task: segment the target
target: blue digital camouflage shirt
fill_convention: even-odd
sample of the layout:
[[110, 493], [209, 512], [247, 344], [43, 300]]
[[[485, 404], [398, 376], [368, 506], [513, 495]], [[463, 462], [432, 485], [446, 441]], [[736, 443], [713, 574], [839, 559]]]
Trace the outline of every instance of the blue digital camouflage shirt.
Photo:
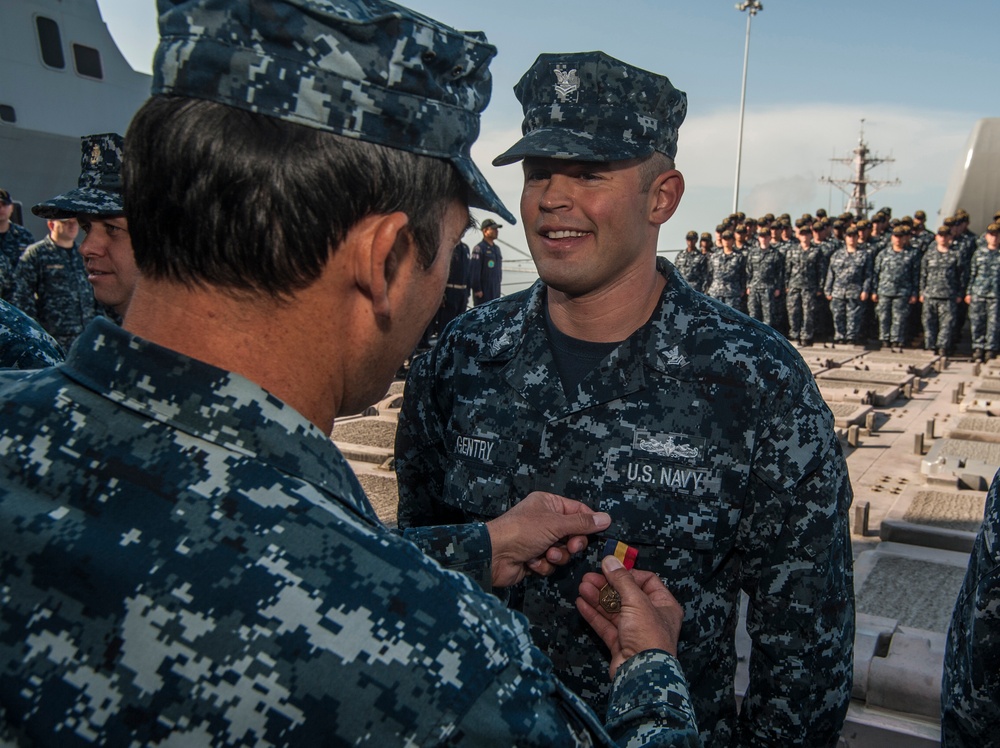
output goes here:
[[[707, 744], [824, 746], [836, 740], [850, 699], [854, 632], [852, 561], [848, 517], [852, 494], [833, 419], [802, 359], [775, 331], [696, 292], [661, 257], [657, 269], [667, 277], [660, 304], [649, 322], [611, 352], [569, 397], [564, 393], [545, 330], [543, 283], [455, 319], [433, 351], [415, 362], [408, 381], [397, 435], [396, 464], [400, 485], [399, 524], [408, 526], [496, 517], [534, 489], [560, 493], [612, 514], [612, 536], [638, 549], [637, 567], [655, 571], [686, 609], [678, 655], [689, 681], [697, 720]], [[529, 578], [510, 592], [511, 604], [529, 615], [535, 640], [554, 660], [559, 676], [600, 710], [608, 688], [603, 646], [573, 607], [581, 574], [598, 567], [603, 543], [593, 542], [585, 554], [547, 579]], [[754, 643], [749, 686], [738, 721], [734, 698], [735, 634], [741, 588], [751, 597], [747, 624]]]
[[708, 265], [710, 255], [704, 254], [698, 249], [692, 250], [685, 248], [678, 252], [673, 260], [673, 264], [691, 287], [700, 292], [704, 292], [707, 288], [709, 278], [708, 273]]
[[968, 277], [966, 294], [975, 298], [1000, 298], [1000, 249], [994, 250], [979, 248], [973, 253]]
[[745, 295], [747, 284], [747, 255], [742, 252], [732, 252], [728, 254], [724, 250], [710, 254], [708, 264], [708, 285], [706, 293], [716, 299], [727, 301], [739, 299]]
[[825, 277], [825, 295], [837, 299], [859, 300], [862, 293], [870, 294], [872, 289], [873, 273], [871, 255], [865, 251], [856, 249], [852, 252], [843, 247], [832, 254]]
[[1000, 472], [993, 479], [987, 496], [984, 521], [975, 542], [964, 581], [957, 600], [949, 629], [945, 655], [942, 688], [942, 748], [978, 748], [995, 743], [1000, 733], [1000, 582]]
[[880, 298], [915, 297], [919, 295], [921, 253], [908, 247], [897, 251], [890, 247], [879, 253], [874, 263], [873, 290]]
[[772, 293], [776, 290], [784, 290], [785, 256], [771, 247], [765, 250], [758, 246], [750, 249], [747, 255], [747, 287], [754, 290]]
[[0, 369], [34, 369], [53, 365], [63, 360], [64, 353], [58, 343], [32, 319], [10, 304], [0, 298]]
[[[0, 611], [0, 741], [43, 746], [108, 745], [263, 746], [488, 744], [552, 746], [611, 743], [592, 713], [553, 677], [549, 661], [532, 645], [524, 619], [504, 609], [463, 574], [451, 573], [380, 524], [351, 470], [325, 433], [261, 388], [241, 377], [140, 340], [101, 318], [87, 328], [64, 364], [40, 371], [0, 373], [0, 561], [4, 599]], [[696, 734], [676, 658], [655, 649], [632, 658], [618, 670], [609, 719], [614, 736], [630, 744], [696, 745]], [[448, 549], [448, 562], [490, 558], [487, 529], [477, 522], [442, 542], [446, 528], [414, 533], [414, 539]]]

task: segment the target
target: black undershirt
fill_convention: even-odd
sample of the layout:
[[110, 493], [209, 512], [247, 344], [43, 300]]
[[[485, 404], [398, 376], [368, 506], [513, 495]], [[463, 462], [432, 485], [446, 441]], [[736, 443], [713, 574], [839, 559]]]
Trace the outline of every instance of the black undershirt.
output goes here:
[[545, 304], [545, 325], [556, 368], [568, 399], [574, 399], [580, 384], [590, 372], [594, 370], [605, 357], [619, 346], [621, 342], [594, 342], [577, 339], [569, 336], [558, 330], [552, 321], [547, 304]]

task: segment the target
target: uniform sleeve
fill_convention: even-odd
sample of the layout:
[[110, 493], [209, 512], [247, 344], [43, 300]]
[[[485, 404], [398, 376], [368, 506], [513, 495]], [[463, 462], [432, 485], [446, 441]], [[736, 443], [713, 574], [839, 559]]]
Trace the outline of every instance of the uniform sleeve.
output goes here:
[[791, 384], [772, 394], [776, 402], [764, 405], [771, 414], [762, 432], [749, 483], [748, 553], [741, 582], [750, 599], [746, 625], [753, 641], [750, 669], [750, 681], [739, 719], [739, 745], [790, 744], [821, 747], [835, 744], [849, 705], [852, 687], [854, 627], [853, 568], [848, 515], [852, 495], [845, 461], [834, 431], [833, 419], [811, 378], [801, 365], [781, 378]]
[[474, 745], [548, 746], [654, 746], [662, 748], [696, 748], [702, 745], [688, 696], [687, 687], [677, 660], [668, 653], [657, 650], [645, 651], [629, 659], [617, 671], [609, 701], [607, 725], [602, 725], [597, 716], [578, 697], [552, 676], [544, 656], [532, 647], [526, 658], [533, 661], [514, 663], [498, 675], [489, 690], [484, 691], [456, 727], [463, 743]]
[[1000, 497], [998, 493], [999, 472], [993, 479], [986, 501], [986, 517], [976, 540], [967, 571], [952, 617], [946, 647], [942, 688], [942, 745], [946, 748], [963, 748], [990, 744], [1000, 732], [1000, 672], [996, 665], [1000, 658]]
[[828, 296], [832, 295], [835, 275], [835, 262], [831, 261], [827, 270], [824, 285], [824, 293]]
[[403, 529], [402, 534], [405, 539], [413, 543], [426, 555], [432, 558], [445, 568], [466, 574], [485, 592], [492, 592], [492, 547], [486, 524], [481, 521], [456, 525], [440, 525]]

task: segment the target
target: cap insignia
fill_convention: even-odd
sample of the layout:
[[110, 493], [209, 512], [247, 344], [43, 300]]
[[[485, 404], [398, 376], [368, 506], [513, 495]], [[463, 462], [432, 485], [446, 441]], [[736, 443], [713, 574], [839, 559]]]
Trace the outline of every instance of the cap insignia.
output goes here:
[[555, 67], [554, 71], [557, 81], [554, 88], [559, 101], [562, 102], [575, 101], [577, 97], [573, 96], [578, 92], [580, 84], [580, 80], [576, 69], [566, 70], [564, 65], [560, 64]]

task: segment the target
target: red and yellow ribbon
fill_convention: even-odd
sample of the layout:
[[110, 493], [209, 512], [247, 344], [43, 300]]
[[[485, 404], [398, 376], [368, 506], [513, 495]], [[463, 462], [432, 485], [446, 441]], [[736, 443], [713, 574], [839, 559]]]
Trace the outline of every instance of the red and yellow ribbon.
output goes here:
[[613, 555], [620, 561], [626, 569], [630, 569], [634, 566], [638, 553], [637, 549], [619, 541], [614, 539], [607, 539], [602, 556]]

